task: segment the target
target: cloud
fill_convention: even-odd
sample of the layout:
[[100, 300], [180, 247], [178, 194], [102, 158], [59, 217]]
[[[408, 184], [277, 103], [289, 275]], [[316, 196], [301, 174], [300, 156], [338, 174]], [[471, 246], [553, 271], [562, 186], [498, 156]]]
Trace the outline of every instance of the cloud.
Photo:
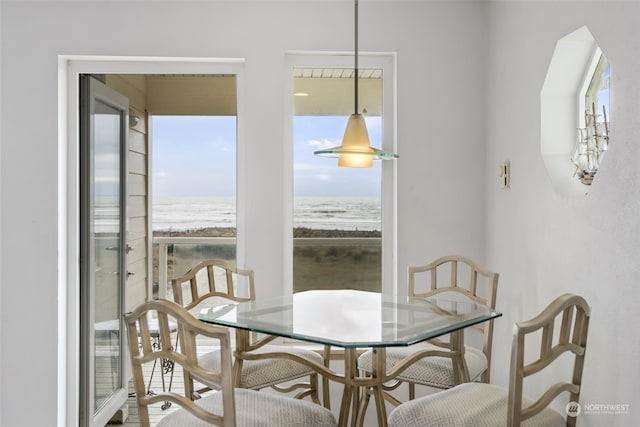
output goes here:
[[317, 167], [311, 164], [307, 163], [294, 163], [293, 168], [297, 171], [301, 171], [312, 170], [317, 169]]
[[326, 139], [320, 140], [312, 139], [308, 141], [308, 145], [309, 145], [314, 148], [319, 150], [328, 148], [340, 145], [340, 143], [335, 141], [333, 141]]
[[295, 172], [300, 173], [299, 177], [306, 177], [315, 176], [319, 174], [333, 175], [335, 172], [336, 167], [335, 167], [337, 159], [330, 159], [317, 157], [318, 159], [317, 163], [311, 162], [300, 162], [294, 163], [293, 168]]

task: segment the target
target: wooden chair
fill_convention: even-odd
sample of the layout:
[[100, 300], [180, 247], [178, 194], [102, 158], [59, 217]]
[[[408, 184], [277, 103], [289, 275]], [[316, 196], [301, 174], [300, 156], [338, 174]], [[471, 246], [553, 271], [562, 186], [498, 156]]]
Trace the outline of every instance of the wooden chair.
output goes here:
[[[274, 426], [313, 426], [333, 427], [337, 426], [335, 418], [328, 409], [316, 404], [270, 393], [265, 393], [244, 389], [234, 389], [229, 331], [225, 328], [207, 324], [196, 319], [187, 310], [175, 303], [167, 300], [153, 300], [142, 304], [133, 311], [124, 315], [130, 349], [131, 361], [141, 426], [146, 427], [150, 426], [148, 407], [152, 404], [169, 401], [182, 407], [163, 417], [157, 426], [189, 426], [193, 427], [215, 425], [228, 427], [233, 426], [269, 427]], [[149, 395], [145, 394], [144, 366], [159, 359], [168, 360], [185, 373], [184, 394], [173, 391]], [[216, 341], [220, 348], [220, 369], [214, 372], [199, 364], [196, 339], [200, 335]], [[192, 400], [192, 378], [218, 392], [210, 394], [196, 401]], [[160, 347], [152, 347], [148, 319], [152, 317], [157, 317], [160, 331]], [[170, 321], [177, 322], [180, 339], [179, 348], [174, 347], [170, 339]], [[142, 345], [138, 345], [140, 336]]]
[[[104, 343], [106, 337], [108, 345], [96, 345], [96, 357], [110, 357], [112, 367], [119, 363], [120, 349], [115, 346], [114, 339], [116, 343], [120, 334], [120, 322], [116, 319], [96, 322], [94, 326], [96, 343]], [[161, 377], [161, 382], [163, 391], [167, 391], [167, 386], [165, 378], [165, 374], [169, 374], [168, 385], [168, 391], [171, 391], [173, 380], [173, 370], [171, 366], [164, 361], [155, 361], [161, 363], [154, 363], [148, 382], [148, 386], [146, 390], [146, 394], [151, 394], [155, 393], [151, 388], [156, 369], [159, 369], [159, 373]], [[159, 328], [157, 319], [150, 319], [148, 326], [152, 342], [152, 346], [158, 346], [159, 335]], [[172, 333], [177, 335], [177, 324], [171, 322], [169, 326]], [[170, 406], [170, 402], [166, 402], [162, 407], [163, 411]]]
[[[186, 274], [171, 281], [174, 301], [188, 310], [197, 310], [226, 303], [255, 300], [255, 291], [254, 274], [252, 270], [239, 269], [227, 261], [216, 259], [210, 259], [202, 262], [195, 266]], [[309, 396], [315, 403], [320, 403], [318, 397], [318, 374], [304, 365], [292, 360], [281, 358], [267, 358], [242, 361], [240, 377], [237, 381], [236, 387], [257, 390], [270, 387], [278, 391], [286, 393], [302, 389], [295, 397], [301, 399]], [[323, 357], [314, 351], [288, 346], [279, 346], [266, 344], [251, 353], [281, 352], [298, 355], [323, 365]], [[209, 369], [218, 370], [221, 362], [219, 351], [215, 350], [200, 356], [200, 363]], [[309, 382], [299, 382], [287, 387], [279, 386], [281, 384], [309, 376]], [[260, 343], [266, 343], [276, 338], [269, 336], [261, 339]], [[196, 391], [200, 393], [206, 391], [207, 386]]]
[[[451, 255], [442, 257], [424, 266], [412, 266], [408, 268], [408, 296], [416, 298], [428, 298], [439, 294], [448, 293], [454, 300], [469, 301], [495, 308], [497, 286], [499, 274], [486, 270], [470, 259], [462, 256]], [[429, 341], [427, 345], [388, 348], [386, 354], [387, 371], [391, 369], [419, 350], [423, 351], [423, 357], [410, 364], [398, 375], [396, 383], [384, 387], [389, 391], [395, 389], [403, 382], [409, 383], [409, 400], [415, 399], [415, 384], [444, 389], [452, 388], [459, 383], [453, 365], [453, 359], [456, 355], [450, 342], [435, 339]], [[465, 344], [464, 358], [468, 367], [470, 380], [489, 382], [493, 329], [493, 320], [467, 328], [480, 333], [482, 340], [482, 350], [470, 345]], [[371, 351], [367, 351], [358, 358], [358, 368], [366, 374], [371, 374]], [[385, 394], [386, 399], [397, 406], [400, 402], [390, 394]], [[419, 283], [417, 278], [426, 279]]]
[[[496, 426], [575, 426], [577, 416], [565, 416], [547, 406], [563, 392], [568, 392], [570, 405], [577, 405], [579, 401], [590, 314], [590, 308], [582, 297], [571, 294], [564, 294], [556, 299], [535, 318], [515, 325], [511, 357], [509, 389], [482, 383], [468, 383], [402, 404], [393, 410], [389, 417], [389, 427], [403, 427], [411, 425], [432, 426], [450, 425]], [[541, 372], [561, 355], [568, 352], [573, 354], [572, 380], [554, 383], [536, 401], [523, 397], [523, 383], [525, 378]], [[525, 364], [525, 341], [530, 342], [534, 337], [541, 341], [540, 351], [535, 360]], [[559, 329], [554, 335], [554, 329], [557, 325]], [[527, 351], [528, 359], [531, 351]]]

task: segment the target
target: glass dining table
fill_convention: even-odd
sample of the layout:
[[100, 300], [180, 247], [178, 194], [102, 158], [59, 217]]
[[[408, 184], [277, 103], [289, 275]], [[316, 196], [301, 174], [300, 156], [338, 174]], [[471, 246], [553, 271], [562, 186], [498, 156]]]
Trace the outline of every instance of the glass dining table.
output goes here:
[[[386, 295], [379, 293], [344, 289], [346, 290], [313, 290], [277, 297], [230, 304], [204, 309], [198, 318], [205, 322], [234, 328], [236, 332], [236, 343], [234, 372], [237, 382], [243, 361], [261, 358], [285, 357], [307, 365], [323, 376], [323, 395], [325, 406], [330, 407], [328, 381], [335, 381], [344, 385], [338, 421], [340, 426], [356, 425], [364, 415], [359, 390], [365, 390], [374, 396], [379, 426], [386, 426], [387, 420], [383, 391], [383, 384], [393, 379], [411, 364], [433, 350], [419, 350], [387, 372], [386, 363], [386, 347], [407, 346], [448, 334], [455, 376], [460, 383], [469, 381], [469, 373], [464, 358], [464, 328], [496, 318], [502, 314], [480, 304], [451, 299], [444, 295], [430, 298], [415, 298]], [[324, 345], [324, 365], [287, 353], [250, 353], [275, 337], [284, 337], [302, 341]], [[372, 348], [372, 373], [367, 376], [360, 376], [357, 367], [357, 350]], [[329, 358], [331, 346], [344, 349], [344, 374], [330, 369]], [[266, 334], [266, 338], [252, 342], [252, 333]]]

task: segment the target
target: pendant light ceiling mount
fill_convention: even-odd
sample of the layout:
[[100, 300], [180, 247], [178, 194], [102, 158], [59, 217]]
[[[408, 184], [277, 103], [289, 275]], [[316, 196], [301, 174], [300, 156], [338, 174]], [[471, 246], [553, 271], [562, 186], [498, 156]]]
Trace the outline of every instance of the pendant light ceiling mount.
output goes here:
[[385, 152], [377, 148], [371, 147], [364, 117], [358, 112], [358, 75], [359, 71], [358, 66], [358, 0], [354, 0], [355, 21], [354, 76], [354, 112], [350, 117], [347, 124], [343, 138], [342, 145], [324, 150], [315, 151], [314, 154], [320, 156], [338, 158], [338, 166], [345, 167], [372, 167], [374, 159], [379, 160], [395, 159], [399, 157], [397, 154]]

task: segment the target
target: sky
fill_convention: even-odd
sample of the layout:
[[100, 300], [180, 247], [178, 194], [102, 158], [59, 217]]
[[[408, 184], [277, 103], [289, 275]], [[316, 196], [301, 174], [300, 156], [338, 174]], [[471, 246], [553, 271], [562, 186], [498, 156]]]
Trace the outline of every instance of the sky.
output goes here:
[[[194, 196], [235, 196], [236, 156], [236, 118], [225, 116], [154, 116], [152, 120], [152, 136], [153, 188], [154, 196], [161, 197]], [[340, 145], [348, 117], [322, 116], [297, 116], [294, 120], [294, 196], [299, 197], [380, 197], [381, 185], [381, 164], [375, 160], [373, 169], [337, 168], [337, 159], [315, 156], [313, 152], [320, 149]], [[371, 145], [381, 147], [381, 117], [366, 117]]]
[[152, 116], [152, 155], [153, 195], [160, 197], [193, 196], [235, 196], [236, 158], [236, 118], [228, 116]]

